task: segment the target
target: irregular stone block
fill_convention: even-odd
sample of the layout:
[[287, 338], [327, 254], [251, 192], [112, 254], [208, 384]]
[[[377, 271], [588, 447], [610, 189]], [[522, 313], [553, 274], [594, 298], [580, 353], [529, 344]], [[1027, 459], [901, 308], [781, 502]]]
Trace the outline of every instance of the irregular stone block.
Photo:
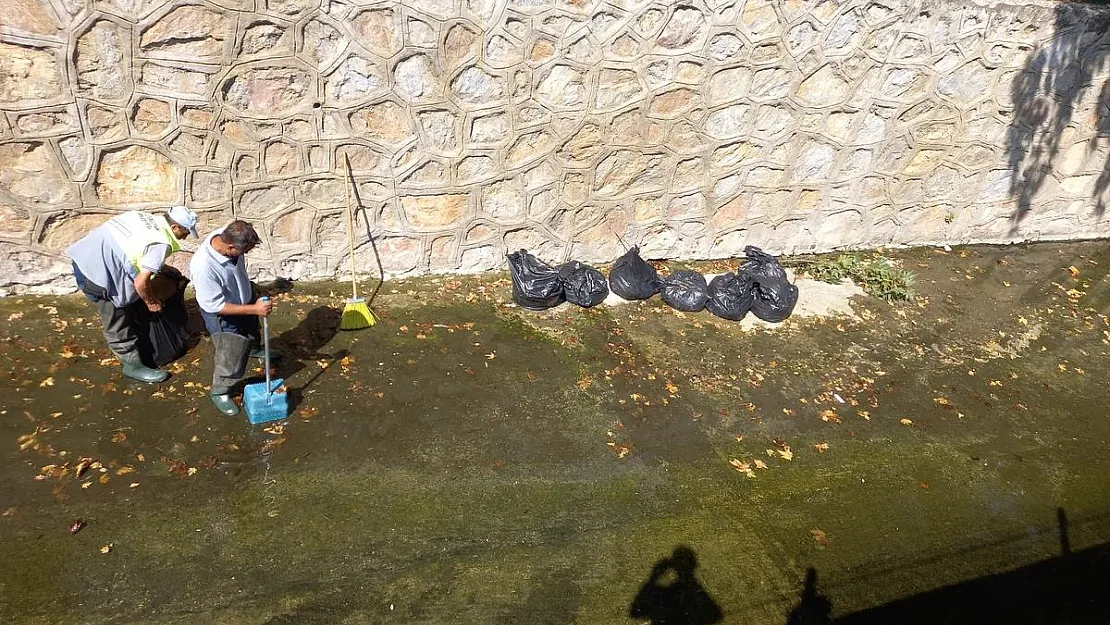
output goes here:
[[725, 139], [740, 136], [748, 131], [750, 124], [748, 117], [749, 106], [745, 104], [736, 104], [711, 112], [705, 121], [705, 130], [707, 134], [719, 139]]
[[816, 44], [822, 31], [807, 21], [803, 21], [790, 29], [785, 39], [787, 45], [791, 54], [796, 57], [800, 56], [811, 47]]
[[271, 21], [259, 21], [251, 24], [245, 29], [240, 48], [240, 54], [243, 56], [288, 54], [293, 48], [293, 37], [288, 28]]
[[131, 204], [177, 202], [181, 196], [179, 167], [166, 156], [148, 147], [135, 145], [105, 152], [101, 158], [96, 176], [95, 190], [100, 203], [110, 206], [123, 206]]
[[305, 70], [291, 66], [272, 66], [270, 67], [251, 67], [229, 78], [224, 84], [223, 93], [225, 104], [239, 112], [262, 117], [280, 117], [301, 108], [314, 101], [315, 95], [315, 82]]
[[121, 110], [103, 108], [98, 106], [90, 105], [85, 109], [85, 118], [93, 143], [100, 144], [108, 143], [126, 137], [128, 133], [126, 120]]
[[193, 99], [198, 98], [206, 98], [210, 91], [213, 74], [216, 70], [210, 67], [173, 65], [151, 62], [142, 63], [141, 70], [141, 83], [150, 92]]
[[205, 138], [186, 132], [181, 132], [168, 143], [168, 152], [171, 159], [180, 164], [191, 165], [202, 165], [207, 164], [218, 165], [225, 165], [230, 163], [230, 155], [221, 161], [218, 154], [213, 154], [212, 162], [206, 163], [205, 152]]
[[263, 153], [265, 169], [268, 177], [282, 177], [302, 173], [304, 169], [299, 149], [295, 145], [281, 141], [268, 144]]
[[492, 75], [477, 67], [467, 67], [452, 82], [452, 90], [456, 96], [464, 102], [474, 104], [487, 104], [501, 99], [505, 92], [505, 81], [503, 77]]
[[710, 41], [708, 45], [708, 54], [711, 58], [722, 61], [736, 58], [744, 47], [743, 41], [737, 36], [731, 33], [721, 33], [714, 36]]
[[359, 13], [352, 22], [353, 29], [361, 35], [360, 43], [375, 53], [387, 58], [392, 56], [401, 50], [403, 44], [402, 37], [401, 15], [390, 8], [369, 10]]
[[667, 119], [672, 119], [683, 115], [701, 105], [701, 97], [694, 91], [689, 89], [681, 88], [662, 93], [653, 98], [649, 110], [650, 115]]
[[0, 23], [8, 30], [23, 34], [53, 36], [57, 35], [60, 27], [51, 12], [45, 8], [48, 4], [39, 0], [5, 0], [0, 6]]
[[715, 105], [736, 100], [745, 95], [752, 75], [750, 69], [743, 67], [740, 67], [718, 71], [709, 79], [709, 104]]
[[64, 84], [60, 66], [54, 53], [49, 50], [9, 44], [0, 42], [0, 103], [15, 103], [23, 101], [46, 100], [62, 95]]
[[271, 232], [274, 242], [279, 245], [309, 246], [312, 228], [315, 217], [314, 211], [308, 208], [298, 207], [282, 214], [273, 221]]
[[[0, 238], [30, 240], [30, 236], [34, 228], [34, 220], [30, 214], [25, 210], [11, 206], [0, 205]], [[0, 263], [4, 262], [0, 259]]]
[[714, 150], [709, 160], [711, 171], [716, 174], [735, 169], [758, 158], [759, 152], [758, 147], [745, 141], [739, 143], [722, 146]]
[[636, 194], [661, 189], [666, 181], [666, 174], [663, 154], [641, 153], [630, 150], [618, 150], [601, 160], [595, 171], [594, 190], [598, 196], [618, 196]]
[[522, 135], [509, 149], [506, 156], [505, 164], [511, 168], [515, 168], [538, 159], [542, 157], [552, 150], [555, 144], [555, 138], [545, 130]]
[[838, 73], [832, 65], [825, 65], [812, 75], [801, 82], [798, 87], [795, 96], [805, 103], [813, 106], [822, 107], [840, 104], [849, 96], [852, 87], [847, 80]]
[[136, 104], [132, 114], [132, 125], [140, 135], [156, 138], [162, 135], [170, 129], [173, 115], [170, 103], [165, 101], [151, 98], [141, 98]]
[[51, 111], [40, 111], [16, 116], [13, 127], [19, 135], [31, 136], [38, 138], [75, 132], [80, 130], [80, 125], [75, 114], [75, 106], [73, 111], [66, 109]]
[[587, 123], [569, 140], [558, 150], [557, 155], [561, 161], [572, 167], [583, 167], [589, 165], [603, 150], [605, 146], [603, 145], [601, 131], [598, 125], [593, 123]]
[[77, 197], [76, 186], [69, 182], [67, 174], [57, 161], [51, 149], [42, 143], [9, 143], [0, 145], [0, 163], [4, 163], [0, 170], [0, 190], [18, 201], [31, 205], [62, 205], [73, 202]]
[[197, 170], [192, 173], [189, 189], [192, 202], [199, 204], [225, 203], [231, 201], [231, 193], [232, 189], [229, 174], [225, 171]]
[[230, 19], [227, 15], [202, 6], [193, 5], [176, 7], [144, 31], [140, 39], [140, 49], [148, 55], [173, 58], [187, 61], [217, 59], [225, 56], [228, 46], [228, 39], [232, 36]]
[[496, 174], [496, 165], [493, 159], [487, 156], [481, 155], [477, 155], [467, 157], [461, 160], [457, 168], [457, 179], [459, 184], [469, 184], [488, 179]]
[[294, 195], [289, 183], [279, 183], [272, 185], [246, 190], [239, 194], [239, 200], [235, 207], [235, 215], [240, 218], [247, 219], [261, 219], [289, 208], [294, 205]]
[[284, 15], [294, 16], [312, 9], [320, 7], [318, 0], [264, 0], [267, 10]]
[[503, 248], [490, 245], [483, 245], [476, 247], [467, 249], [462, 251], [459, 262], [459, 270], [465, 272], [477, 272], [490, 270], [501, 266], [503, 261]]
[[348, 41], [339, 28], [322, 18], [316, 17], [305, 24], [303, 28], [303, 42], [300, 56], [318, 69], [328, 68], [347, 49]]
[[673, 12], [656, 41], [657, 47], [674, 51], [701, 47], [707, 34], [708, 28], [705, 18], [701, 11], [692, 7], [680, 7]]
[[350, 120], [352, 129], [357, 133], [371, 139], [392, 144], [400, 143], [413, 137], [414, 133], [412, 123], [403, 107], [392, 101], [385, 101], [380, 103], [367, 106], [352, 113]]
[[438, 76], [438, 72], [433, 61], [427, 55], [417, 54], [401, 61], [394, 70], [395, 88], [399, 95], [409, 100], [425, 99], [435, 97], [439, 93], [441, 86]]
[[599, 111], [630, 106], [643, 97], [644, 89], [635, 71], [624, 69], [607, 69], [601, 69], [594, 104], [594, 108]]
[[756, 71], [752, 78], [749, 96], [754, 100], [773, 99], [780, 99], [793, 91], [793, 76], [789, 71], [779, 68], [769, 68]]
[[383, 70], [371, 61], [356, 55], [352, 55], [342, 62], [327, 78], [325, 82], [325, 102], [330, 105], [342, 106], [363, 100], [384, 92], [387, 86]]
[[514, 180], [509, 180], [486, 186], [482, 191], [481, 206], [484, 213], [496, 220], [506, 223], [516, 222], [523, 218], [526, 212], [525, 194], [519, 182]]
[[258, 161], [257, 157], [248, 154], [240, 156], [235, 162], [233, 169], [233, 174], [235, 182], [240, 183], [256, 182], [259, 178], [259, 174]]
[[446, 183], [446, 169], [440, 161], [430, 160], [420, 165], [401, 181], [400, 185], [406, 187], [418, 188], [425, 187], [443, 187]]
[[774, 7], [768, 0], [752, 0], [747, 2], [740, 16], [740, 22], [745, 26], [750, 39], [754, 41], [764, 39], [778, 34], [781, 30]]
[[437, 195], [402, 196], [400, 200], [402, 210], [408, 223], [415, 228], [422, 229], [441, 229], [458, 223], [468, 211], [468, 196], [464, 194], [443, 194]]
[[976, 61], [964, 65], [955, 71], [940, 78], [937, 88], [938, 93], [952, 98], [962, 104], [967, 104], [987, 97], [991, 92], [991, 77], [987, 69]]
[[52, 284], [65, 289], [73, 289], [72, 270], [68, 259], [61, 256], [44, 254], [39, 250], [26, 249], [23, 245], [0, 241], [0, 276], [4, 276], [5, 286], [15, 286], [14, 292], [34, 291]]
[[318, 208], [327, 208], [344, 206], [348, 192], [346, 180], [338, 178], [323, 178], [300, 181], [298, 189], [297, 197], [304, 202]]
[[88, 177], [91, 166], [93, 154], [92, 146], [88, 144], [80, 137], [69, 137], [58, 141], [59, 149], [75, 180], [83, 180]]
[[577, 107], [583, 104], [587, 95], [584, 73], [567, 65], [554, 65], [538, 82], [534, 96], [540, 103], [557, 108]]
[[[618, 37], [608, 48], [608, 56], [623, 60], [629, 60], [640, 54], [643, 44], [640, 40], [631, 34], [625, 33]], [[541, 61], [551, 56], [554, 51], [553, 46], [545, 40], [540, 40], [532, 50], [531, 59], [534, 61]], [[541, 43], [546, 44], [543, 48], [538, 48]]]
[[447, 110], [430, 110], [419, 112], [417, 118], [427, 146], [436, 148], [441, 151], [454, 151], [458, 144], [458, 120], [455, 114]]
[[904, 169], [902, 173], [909, 175], [919, 175], [931, 170], [937, 164], [944, 154], [944, 150], [931, 150], [923, 149], [916, 153]]

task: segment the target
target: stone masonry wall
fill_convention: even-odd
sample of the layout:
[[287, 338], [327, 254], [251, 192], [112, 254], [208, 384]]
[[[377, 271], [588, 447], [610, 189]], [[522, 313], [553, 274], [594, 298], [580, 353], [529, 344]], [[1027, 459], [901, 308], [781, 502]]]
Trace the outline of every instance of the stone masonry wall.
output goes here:
[[[202, 231], [238, 216], [255, 222], [267, 243], [250, 257], [261, 276], [328, 277], [343, 274], [346, 257], [344, 155], [352, 162], [367, 220], [389, 274], [503, 268], [505, 252], [526, 247], [548, 260], [610, 261], [621, 252], [620, 238], [655, 258], [728, 257], [751, 243], [779, 253], [888, 245], [1109, 236], [1110, 221], [1102, 207], [1110, 177], [1107, 161], [1107, 12], [1039, 2], [977, 4], [944, 0], [407, 0], [3, 0], [0, 4], [0, 289], [8, 293], [71, 286], [62, 249], [115, 212], [185, 203], [202, 213]], [[374, 267], [363, 231], [357, 260], [366, 268]]]

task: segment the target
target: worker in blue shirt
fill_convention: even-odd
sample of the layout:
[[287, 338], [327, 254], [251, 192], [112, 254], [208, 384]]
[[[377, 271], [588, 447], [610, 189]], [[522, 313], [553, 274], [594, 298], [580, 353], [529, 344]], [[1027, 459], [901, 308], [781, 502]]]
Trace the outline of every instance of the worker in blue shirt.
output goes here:
[[[269, 316], [274, 304], [266, 299], [259, 299], [256, 288], [249, 278], [246, 255], [260, 243], [260, 238], [251, 224], [242, 220], [236, 220], [207, 236], [191, 259], [190, 272], [198, 303], [214, 347], [214, 368], [210, 399], [219, 411], [228, 416], [238, 415], [239, 407], [232, 398], [232, 388], [243, 378], [249, 357], [262, 357], [263, 351], [258, 345], [260, 316]], [[281, 354], [271, 354], [271, 358], [279, 358]]]

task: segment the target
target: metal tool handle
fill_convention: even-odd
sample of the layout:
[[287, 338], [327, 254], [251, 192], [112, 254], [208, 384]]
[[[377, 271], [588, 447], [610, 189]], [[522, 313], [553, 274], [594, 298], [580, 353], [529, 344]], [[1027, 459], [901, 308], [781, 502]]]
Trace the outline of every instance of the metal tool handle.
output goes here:
[[[270, 349], [269, 322], [268, 315], [262, 317], [264, 356], [265, 377], [267, 398], [269, 402], [271, 391]], [[270, 298], [265, 296], [260, 299], [264, 302], [268, 302]]]

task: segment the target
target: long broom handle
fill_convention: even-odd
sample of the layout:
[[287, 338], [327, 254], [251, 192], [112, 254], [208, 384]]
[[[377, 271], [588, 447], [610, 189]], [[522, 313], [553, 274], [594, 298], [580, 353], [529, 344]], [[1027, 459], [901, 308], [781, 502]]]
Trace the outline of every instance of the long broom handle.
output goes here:
[[352, 299], [357, 299], [357, 285], [355, 255], [354, 235], [353, 224], [353, 211], [351, 203], [351, 185], [354, 183], [348, 156], [344, 153], [344, 162], [346, 178], [345, 191], [350, 252], [350, 262], [352, 285]]

